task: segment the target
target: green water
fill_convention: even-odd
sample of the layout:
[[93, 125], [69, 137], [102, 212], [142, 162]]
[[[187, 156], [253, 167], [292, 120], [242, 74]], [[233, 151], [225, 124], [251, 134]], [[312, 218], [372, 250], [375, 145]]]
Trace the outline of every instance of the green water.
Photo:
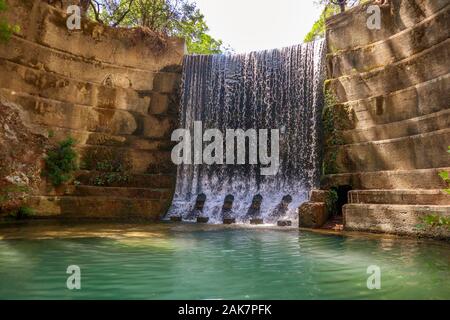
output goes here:
[[[347, 236], [325, 235], [300, 231], [256, 227], [251, 228], [163, 224], [153, 225], [106, 225], [73, 227], [60, 225], [55, 226], [0, 228], [0, 293], [2, 299], [200, 299], [450, 299], [450, 245], [444, 242], [416, 240], [374, 236]], [[81, 269], [81, 290], [69, 290], [66, 286], [67, 277], [66, 270], [69, 265], [78, 265]], [[381, 290], [368, 290], [366, 283], [369, 276], [366, 272], [369, 265], [378, 265], [381, 269]]]

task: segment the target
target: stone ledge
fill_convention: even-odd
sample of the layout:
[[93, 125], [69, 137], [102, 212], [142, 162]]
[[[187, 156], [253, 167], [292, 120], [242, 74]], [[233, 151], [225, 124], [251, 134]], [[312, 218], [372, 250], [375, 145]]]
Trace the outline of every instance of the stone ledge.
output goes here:
[[336, 163], [340, 173], [372, 171], [425, 169], [432, 168], [446, 167], [450, 166], [450, 159], [447, 152], [447, 148], [450, 144], [450, 128], [442, 130], [411, 136], [393, 139], [360, 143], [341, 146], [337, 147]]
[[[10, 9], [6, 13], [6, 17], [10, 23], [21, 27], [18, 35], [30, 41], [55, 49], [85, 58], [90, 59], [95, 56], [98, 61], [124, 67], [131, 67], [145, 69], [153, 71], [163, 69], [169, 66], [181, 64], [185, 48], [185, 43], [184, 39], [171, 37], [167, 39], [165, 47], [158, 48], [157, 41], [146, 36], [141, 37], [132, 30], [105, 26], [92, 21], [83, 19], [81, 31], [69, 31], [66, 26], [66, 13], [41, 1], [32, 2], [17, 0], [6, 0]], [[138, 36], [138, 40], [133, 40], [134, 35]]]
[[[107, 185], [101, 187], [114, 187], [137, 188], [172, 188], [175, 186], [175, 182], [176, 178], [175, 174], [130, 174], [128, 180], [123, 181], [119, 181], [113, 182]], [[77, 172], [75, 179], [82, 184], [80, 185], [95, 186], [93, 182], [98, 177], [108, 173], [109, 172], [89, 171], [85, 170], [81, 170]]]
[[49, 138], [50, 142], [56, 143], [65, 139], [69, 136], [73, 137], [75, 139], [77, 146], [84, 146], [91, 147], [102, 146], [112, 148], [123, 148], [136, 150], [157, 151], [170, 151], [175, 143], [165, 138], [153, 138], [131, 135], [116, 135], [105, 133], [63, 128], [55, 126], [37, 125], [30, 125], [36, 133], [47, 136], [50, 130], [52, 134]]
[[99, 219], [121, 219], [138, 218], [155, 221], [160, 219], [166, 212], [170, 201], [164, 200], [154, 200], [130, 198], [104, 197], [80, 197], [68, 196], [52, 197], [40, 196], [38, 197], [31, 197], [27, 199], [27, 204], [34, 210], [37, 217], [49, 217], [58, 216], [59, 218], [72, 219], [88, 218]]
[[450, 18], [450, 6], [447, 6], [435, 14], [421, 21], [421, 22], [390, 37], [363, 47], [358, 47], [348, 50], [330, 54], [327, 57], [328, 73], [331, 78], [337, 78], [341, 76], [353, 74], [388, 65], [418, 53], [433, 46], [447, 39], [450, 34], [450, 29], [448, 25]]
[[362, 172], [350, 173], [327, 175], [322, 178], [321, 185], [322, 189], [328, 189], [336, 186], [345, 185], [350, 185], [354, 190], [375, 189], [385, 189], [389, 190], [396, 189], [443, 189], [447, 187], [446, 185], [439, 176], [440, 171], [450, 171], [450, 167], [446, 167], [444, 168], [421, 169], [409, 170], [379, 171], [369, 172]]
[[[130, 173], [143, 174], [150, 172], [154, 173], [176, 173], [176, 167], [171, 160], [171, 151], [166, 151], [154, 150], [150, 151], [146, 150], [137, 150], [129, 148], [102, 146], [88, 146], [86, 145], [74, 147], [78, 152], [81, 164], [80, 167], [84, 170], [95, 170], [96, 164], [91, 162], [93, 157], [96, 163], [102, 162], [110, 163], [127, 162], [121, 164], [125, 165], [130, 164]], [[156, 168], [160, 170], [160, 172], [155, 172]]]
[[[114, 65], [95, 60], [95, 58], [88, 59], [44, 46], [38, 44], [16, 36], [13, 36], [7, 44], [0, 44], [0, 57], [10, 62], [19, 64], [23, 66], [46, 71], [60, 76], [101, 85], [109, 81], [116, 87], [120, 87], [125, 89], [144, 90], [153, 90], [153, 80], [159, 77], [175, 78], [181, 74], [146, 70]], [[168, 90], [163, 86], [164, 93]]]
[[363, 99], [387, 94], [419, 84], [445, 75], [450, 72], [450, 66], [445, 62], [450, 60], [450, 38], [420, 53], [381, 68], [351, 76], [343, 76], [336, 79], [327, 80], [325, 84], [326, 90], [332, 90], [335, 94], [338, 103]]
[[[382, 7], [382, 25], [380, 30], [372, 30], [368, 29], [366, 24], [368, 16], [367, 11], [367, 7], [373, 3], [366, 4], [355, 7], [343, 13], [331, 17], [326, 21], [327, 37], [329, 52], [335, 52], [341, 50], [345, 50], [361, 46], [365, 46], [387, 38], [404, 30], [418, 23], [449, 5], [447, 0], [434, 0], [430, 1], [414, 0], [402, 1], [404, 0], [390, 0], [390, 6]], [[352, 33], [347, 31], [352, 29]]]
[[420, 205], [450, 205], [450, 195], [439, 189], [432, 190], [351, 190], [348, 195], [349, 203], [354, 204], [387, 204]]
[[66, 195], [78, 196], [87, 197], [85, 196], [106, 197], [129, 198], [135, 198], [153, 200], [171, 200], [172, 196], [172, 189], [168, 188], [164, 189], [153, 188], [149, 188], [109, 187], [98, 187], [92, 186], [80, 185], [78, 186], [70, 186], [66, 191]]
[[347, 130], [342, 132], [343, 138], [346, 144], [351, 144], [387, 140], [427, 133], [429, 133], [450, 128], [450, 109], [446, 109], [441, 111], [419, 117], [376, 126], [369, 127], [364, 129]]
[[118, 109], [137, 112], [143, 114], [148, 114], [148, 110], [150, 102], [150, 94], [144, 95], [130, 89], [126, 89], [79, 81], [43, 71], [27, 67], [4, 60], [0, 58], [0, 66], [2, 73], [0, 78], [2, 82], [1, 86], [3, 89], [19, 93], [23, 92], [30, 96], [34, 96], [62, 103], [69, 103], [78, 105], [91, 106], [108, 109]]
[[449, 108], [448, 101], [450, 101], [450, 92], [447, 87], [450, 87], [450, 73], [441, 77], [385, 95], [354, 101], [333, 106], [336, 108], [346, 108], [350, 114], [351, 123], [354, 129], [366, 129], [377, 125], [381, 125], [410, 119], [427, 115], [432, 113], [441, 111]]
[[439, 214], [450, 218], [450, 206], [444, 206], [404, 205], [392, 205], [370, 204], [346, 204], [343, 208], [345, 227], [346, 230], [378, 232], [406, 235], [423, 236], [448, 239], [450, 238], [450, 230], [445, 227], [437, 228], [429, 228], [420, 229], [417, 226], [423, 223], [421, 218], [431, 214]]

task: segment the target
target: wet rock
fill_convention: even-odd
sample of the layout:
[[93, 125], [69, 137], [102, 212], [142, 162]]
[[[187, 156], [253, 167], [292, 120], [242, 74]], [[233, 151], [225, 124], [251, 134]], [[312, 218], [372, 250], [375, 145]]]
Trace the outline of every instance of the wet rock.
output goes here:
[[197, 217], [197, 223], [208, 223], [209, 219], [209, 217]]
[[234, 218], [224, 218], [223, 220], [223, 224], [232, 224], [236, 223], [236, 219]]
[[281, 227], [292, 226], [292, 221], [288, 220], [279, 220], [277, 223], [277, 225]]
[[264, 220], [259, 218], [255, 218], [250, 220], [250, 224], [255, 225], [260, 225], [264, 223], [263, 221]]

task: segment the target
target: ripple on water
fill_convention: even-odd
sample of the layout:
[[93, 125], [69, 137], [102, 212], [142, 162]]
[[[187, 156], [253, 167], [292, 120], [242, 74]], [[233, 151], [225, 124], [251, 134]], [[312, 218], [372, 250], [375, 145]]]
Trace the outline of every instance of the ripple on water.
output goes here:
[[[109, 228], [110, 237], [98, 237], [93, 234], [103, 234], [101, 226], [93, 227], [94, 233], [90, 233], [87, 227], [83, 229], [84, 238], [70, 238], [6, 240], [0, 242], [0, 298], [6, 298], [121, 299], [125, 298], [142, 299], [319, 299], [384, 299], [389, 298], [450, 299], [450, 288], [444, 284], [450, 283], [450, 247], [448, 243], [381, 237], [348, 237], [264, 228], [230, 228], [164, 225], [152, 226]], [[78, 264], [82, 271], [82, 290], [76, 292], [65, 289], [67, 276], [66, 269], [69, 264]], [[382, 290], [368, 290], [366, 284], [368, 275], [366, 271], [369, 265], [378, 265], [382, 272]], [[76, 235], [75, 229], [63, 228], [64, 234]]]

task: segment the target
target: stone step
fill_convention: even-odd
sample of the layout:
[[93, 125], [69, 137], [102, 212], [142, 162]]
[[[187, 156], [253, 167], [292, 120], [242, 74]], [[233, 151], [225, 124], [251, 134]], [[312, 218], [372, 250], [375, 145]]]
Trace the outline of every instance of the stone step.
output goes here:
[[450, 206], [450, 195], [439, 189], [435, 189], [433, 190], [351, 190], [348, 194], [349, 203], [354, 204], [393, 204], [416, 205], [446, 205]]
[[350, 130], [342, 131], [342, 135], [345, 143], [350, 144], [372, 141], [387, 140], [431, 132], [450, 128], [450, 109], [446, 109], [435, 113], [407, 120], [394, 122], [387, 124], [375, 126], [363, 129]]
[[401, 90], [396, 91], [387, 95], [379, 96], [350, 102], [333, 106], [339, 110], [339, 114], [346, 114], [345, 127], [349, 129], [366, 129], [374, 126], [397, 122], [424, 116], [444, 110], [449, 108], [450, 92], [447, 88], [450, 87], [450, 73], [426, 82]]
[[338, 146], [336, 156], [336, 165], [339, 173], [383, 171], [392, 170], [407, 170], [446, 167], [450, 166], [450, 158], [447, 152], [447, 148], [450, 144], [450, 128], [442, 130], [411, 136], [394, 139], [360, 143], [348, 145]]
[[366, 72], [381, 66], [385, 66], [418, 53], [425, 49], [429, 48], [448, 38], [450, 34], [450, 28], [448, 28], [448, 22], [450, 19], [450, 6], [447, 6], [411, 27], [404, 30], [386, 39], [361, 47], [359, 46], [353, 49], [338, 52], [327, 55], [328, 71], [329, 77], [333, 78], [337, 78], [344, 75], [349, 75], [362, 72]]
[[[145, 94], [141, 94], [134, 90], [91, 83], [68, 78], [59, 75], [13, 63], [4, 59], [0, 58], [0, 67], [2, 70], [2, 82], [1, 87], [12, 91], [16, 93], [25, 92], [32, 96], [41, 97], [51, 101], [84, 106], [91, 106], [106, 109], [119, 109], [127, 111], [131, 111], [146, 115], [148, 113], [151, 97], [150, 92]], [[47, 108], [51, 107], [56, 108], [56, 103], [51, 103]]]
[[51, 127], [39, 125], [30, 125], [33, 129], [33, 131], [48, 137], [51, 143], [57, 143], [65, 139], [70, 136], [76, 141], [76, 145], [82, 147], [92, 147], [97, 146], [112, 147], [127, 148], [136, 150], [157, 151], [171, 151], [175, 143], [165, 138], [153, 138], [131, 135], [115, 135], [106, 133], [94, 132], [55, 127]]
[[373, 172], [363, 172], [327, 175], [322, 178], [321, 183], [321, 187], [324, 189], [340, 186], [351, 186], [354, 190], [377, 189], [386, 189], [390, 190], [395, 189], [443, 189], [448, 187], [439, 175], [440, 172], [445, 171], [450, 171], [450, 167], [446, 167], [444, 168], [421, 169], [411, 170], [377, 171]]
[[146, 34], [139, 30], [133, 29], [128, 30], [101, 25], [90, 20], [82, 20], [82, 31], [71, 31], [65, 26], [68, 16], [66, 12], [51, 6], [42, 1], [7, 0], [9, 9], [5, 13], [5, 18], [10, 24], [19, 26], [18, 34], [26, 39], [63, 52], [69, 52], [88, 61], [106, 63], [124, 67], [138, 68], [155, 71], [160, 70], [176, 65], [181, 65], [184, 53], [184, 39], [177, 37], [169, 37], [163, 40], [155, 36]]
[[[10, 101], [19, 105], [26, 111], [28, 122], [34, 125], [44, 127], [48, 127], [48, 131], [56, 127], [63, 129], [81, 131], [94, 132], [113, 135], [140, 135], [150, 138], [165, 138], [169, 136], [177, 124], [177, 118], [174, 112], [168, 112], [169, 104], [159, 106], [160, 109], [166, 108], [166, 110], [160, 114], [148, 114], [149, 105], [143, 106], [142, 112], [131, 110], [123, 110], [118, 107], [112, 106], [107, 108], [69, 103], [51, 99], [39, 97], [21, 92], [15, 92], [8, 89], [0, 89], [0, 93]], [[152, 103], [150, 103], [150, 110], [152, 107]]]
[[172, 72], [159, 72], [130, 67], [125, 67], [103, 62], [94, 59], [88, 59], [66, 52], [47, 47], [37, 43], [30, 42], [13, 34], [7, 46], [0, 46], [0, 57], [9, 61], [34, 68], [42, 68], [52, 73], [65, 77], [100, 85], [108, 81], [115, 87], [120, 87], [126, 89], [143, 90], [148, 91], [153, 90], [164, 93], [170, 93], [177, 87], [181, 74]]
[[176, 165], [173, 164], [170, 151], [156, 151], [138, 150], [129, 148], [102, 146], [86, 146], [74, 147], [78, 151], [80, 162], [80, 169], [85, 170], [114, 171], [118, 171], [122, 170], [137, 174], [176, 173]]
[[156, 221], [167, 212], [171, 200], [158, 200], [114, 197], [88, 196], [83, 197], [73, 196], [61, 196], [57, 197], [39, 196], [27, 198], [27, 205], [31, 207], [37, 217], [48, 217], [57, 216], [61, 218], [72, 219], [140, 219]]
[[[349, 230], [378, 232], [407, 235], [420, 235], [439, 238], [450, 238], [450, 229], [443, 227], [434, 228], [424, 225], [423, 220], [427, 215], [431, 215], [438, 214], [443, 216], [450, 217], [450, 205], [445, 206], [429, 205], [400, 205], [378, 204], [346, 204], [343, 208], [345, 230]], [[420, 225], [424, 226], [423, 229]]]
[[79, 171], [76, 176], [75, 180], [82, 185], [104, 187], [118, 187], [141, 188], [155, 188], [160, 189], [173, 188], [175, 185], [176, 178], [174, 174], [130, 174], [110, 172], [90, 171]]
[[384, 95], [416, 85], [445, 75], [450, 72], [450, 66], [446, 61], [450, 60], [450, 37], [448, 39], [436, 45], [417, 54], [389, 65], [385, 66], [363, 73], [348, 76], [344, 76], [334, 79], [327, 80], [325, 83], [326, 90], [330, 90], [335, 93], [337, 102], [340, 103]]
[[91, 196], [98, 197], [128, 198], [139, 198], [151, 200], [169, 200], [172, 198], [173, 190], [169, 188], [162, 189], [152, 188], [139, 188], [117, 187], [101, 187], [82, 185], [76, 185], [78, 186], [70, 185], [66, 190], [66, 195], [87, 197]]
[[368, 6], [374, 4], [370, 2], [353, 8], [343, 13], [328, 18], [326, 22], [327, 36], [329, 47], [329, 52], [334, 52], [351, 49], [356, 47], [365, 46], [387, 38], [408, 28], [412, 27], [446, 7], [449, 4], [447, 0], [435, 0], [431, 1], [413, 0], [404, 1], [400, 0], [390, 0], [390, 6], [381, 6], [382, 23], [381, 28], [372, 30], [367, 27], [367, 20], [371, 14], [367, 14]]

